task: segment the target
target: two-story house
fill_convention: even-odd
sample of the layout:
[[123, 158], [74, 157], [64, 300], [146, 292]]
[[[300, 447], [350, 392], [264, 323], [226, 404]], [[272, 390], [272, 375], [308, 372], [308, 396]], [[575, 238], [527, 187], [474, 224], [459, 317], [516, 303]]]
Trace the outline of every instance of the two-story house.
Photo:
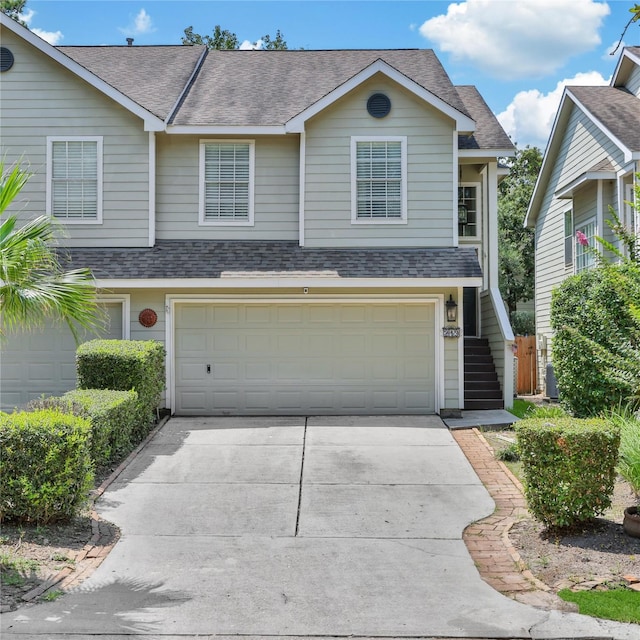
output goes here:
[[[552, 336], [550, 312], [552, 290], [570, 275], [591, 268], [594, 263], [593, 253], [577, 239], [577, 232], [584, 234], [593, 248], [597, 236], [616, 243], [616, 239], [606, 221], [611, 207], [623, 223], [640, 231], [640, 222], [629, 203], [633, 202], [635, 174], [640, 170], [640, 47], [625, 47], [622, 52], [609, 86], [570, 86], [565, 88], [552, 129], [540, 173], [532, 197], [525, 224], [535, 229], [535, 310], [539, 362], [542, 370], [540, 379], [545, 381], [551, 359]], [[548, 393], [556, 394], [555, 383], [551, 375]]]
[[[23, 220], [47, 212], [64, 228], [61, 243], [71, 265], [91, 267], [111, 321], [109, 336], [163, 341], [167, 354], [166, 406], [177, 414], [333, 414], [454, 413], [466, 407], [510, 405], [513, 395], [512, 334], [497, 286], [497, 190], [500, 156], [513, 155], [513, 146], [477, 90], [471, 86], [454, 86], [432, 50], [212, 51], [196, 46], [138, 46], [54, 47], [2, 15], [1, 119], [2, 151], [8, 162], [28, 161], [33, 175], [13, 209]], [[3, 342], [0, 389], [5, 410], [43, 393], [58, 393], [74, 386], [74, 344], [65, 330], [54, 328], [13, 337]], [[473, 382], [473, 359], [470, 338], [483, 338], [494, 357], [496, 383]]]

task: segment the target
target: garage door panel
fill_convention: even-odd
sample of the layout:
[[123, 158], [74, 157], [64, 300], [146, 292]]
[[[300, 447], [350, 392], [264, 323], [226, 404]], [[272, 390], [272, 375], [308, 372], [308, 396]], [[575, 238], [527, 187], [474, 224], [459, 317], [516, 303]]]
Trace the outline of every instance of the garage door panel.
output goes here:
[[[224, 306], [207, 303], [211, 310], [205, 314], [182, 314], [183, 303], [176, 314], [176, 359], [175, 410], [181, 414], [217, 414], [312, 413], [327, 414], [379, 412], [384, 413], [430, 413], [435, 411], [434, 305], [374, 304], [313, 304], [231, 305], [233, 313]], [[195, 328], [180, 325], [180, 318], [205, 317], [208, 323]], [[190, 333], [201, 347], [197, 350], [182, 350], [183, 336]], [[188, 376], [191, 370], [204, 372], [206, 363], [212, 364], [212, 374]], [[238, 318], [237, 322], [220, 323], [223, 319]]]

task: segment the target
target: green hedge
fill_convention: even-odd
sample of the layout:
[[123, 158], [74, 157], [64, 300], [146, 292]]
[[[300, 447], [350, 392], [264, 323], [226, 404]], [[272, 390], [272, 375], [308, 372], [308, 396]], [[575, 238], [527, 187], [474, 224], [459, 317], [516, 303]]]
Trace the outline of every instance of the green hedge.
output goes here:
[[534, 418], [522, 420], [514, 424], [525, 478], [525, 494], [530, 512], [548, 527], [566, 527], [584, 522], [604, 512], [610, 505], [616, 475], [615, 471], [620, 443], [620, 431], [615, 425], [602, 419], [580, 419], [568, 417], [560, 418]]
[[92, 432], [91, 453], [96, 466], [103, 466], [120, 458], [132, 449], [132, 435], [135, 429], [138, 397], [135, 391], [119, 391], [103, 389], [77, 389], [68, 392], [63, 396], [63, 400], [81, 408], [82, 412], [91, 422]]
[[134, 442], [138, 442], [145, 437], [153, 424], [165, 384], [165, 350], [161, 343], [153, 341], [102, 340], [91, 340], [79, 346], [76, 353], [78, 384], [79, 389], [90, 389], [135, 390], [138, 395], [137, 422], [132, 435]]
[[40, 523], [68, 520], [76, 514], [85, 502], [93, 481], [93, 474], [90, 447], [91, 426], [87, 419], [53, 410], [31, 412], [0, 413], [0, 520], [13, 520]]
[[640, 327], [633, 314], [630, 300], [640, 300], [640, 281], [637, 276], [637, 270], [626, 265], [595, 268], [567, 278], [552, 294], [551, 322], [554, 333], [552, 345], [552, 361], [557, 379], [561, 402], [575, 415], [582, 417], [599, 415], [604, 411], [624, 403], [637, 394], [640, 375], [640, 360], [638, 356], [640, 345]]

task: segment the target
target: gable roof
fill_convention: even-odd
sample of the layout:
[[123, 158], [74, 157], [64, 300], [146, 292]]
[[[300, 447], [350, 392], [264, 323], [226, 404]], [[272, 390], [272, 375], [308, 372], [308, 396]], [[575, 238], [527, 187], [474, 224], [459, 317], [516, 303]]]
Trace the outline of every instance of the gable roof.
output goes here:
[[139, 117], [144, 121], [145, 130], [155, 131], [164, 130], [164, 123], [154, 114], [143, 107], [132, 99], [118, 88], [111, 85], [85, 68], [67, 55], [0, 11], [0, 24], [3, 28], [7, 28], [50, 58], [69, 70], [95, 88], [125, 108]]
[[512, 155], [515, 151], [515, 147], [495, 116], [474, 85], [461, 85], [455, 87], [467, 111], [476, 123], [476, 129], [474, 133], [469, 135], [459, 135], [459, 150], [467, 152], [460, 155], [473, 155], [473, 151], [486, 149], [499, 150], [502, 155]]
[[635, 66], [640, 67], [640, 46], [632, 46], [628, 47], [624, 47], [611, 80], [611, 85], [616, 87], [625, 86], [631, 71]]
[[[534, 190], [524, 222], [525, 226], [531, 227], [535, 225], [542, 199], [569, 116], [574, 108], [580, 109], [623, 153], [627, 162], [640, 159], [640, 100], [624, 88], [609, 86], [571, 86], [565, 88], [554, 122], [540, 172]], [[568, 194], [572, 185], [566, 185], [560, 190], [561, 194]]]
[[168, 118], [177, 104], [184, 90], [188, 85], [206, 51], [206, 46], [166, 45], [168, 46], [61, 46], [56, 48], [90, 72], [130, 98], [147, 110], [163, 120]]

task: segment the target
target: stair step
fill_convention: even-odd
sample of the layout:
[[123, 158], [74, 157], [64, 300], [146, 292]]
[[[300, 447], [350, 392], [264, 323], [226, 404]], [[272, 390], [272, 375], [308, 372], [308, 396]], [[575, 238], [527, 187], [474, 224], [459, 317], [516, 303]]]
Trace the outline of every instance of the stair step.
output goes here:
[[475, 399], [497, 399], [502, 400], [500, 389], [465, 389], [464, 395], [465, 401], [468, 399], [472, 400]]
[[502, 399], [498, 400], [482, 399], [471, 399], [467, 400], [465, 397], [464, 410], [483, 410], [500, 409], [504, 409], [504, 403]]
[[482, 362], [478, 363], [472, 362], [465, 362], [465, 368], [464, 366], [465, 373], [474, 374], [480, 374], [488, 372], [495, 373], [495, 367], [493, 362]]
[[464, 358], [464, 362], [470, 364], [489, 364], [493, 365], [493, 357], [489, 354], [485, 354], [481, 355], [477, 354], [466, 354], [465, 352]]
[[465, 394], [466, 396], [468, 391], [487, 391], [491, 390], [498, 393], [495, 394], [500, 396], [500, 385], [496, 375], [496, 378], [492, 380], [466, 380], [465, 378], [464, 385]]

